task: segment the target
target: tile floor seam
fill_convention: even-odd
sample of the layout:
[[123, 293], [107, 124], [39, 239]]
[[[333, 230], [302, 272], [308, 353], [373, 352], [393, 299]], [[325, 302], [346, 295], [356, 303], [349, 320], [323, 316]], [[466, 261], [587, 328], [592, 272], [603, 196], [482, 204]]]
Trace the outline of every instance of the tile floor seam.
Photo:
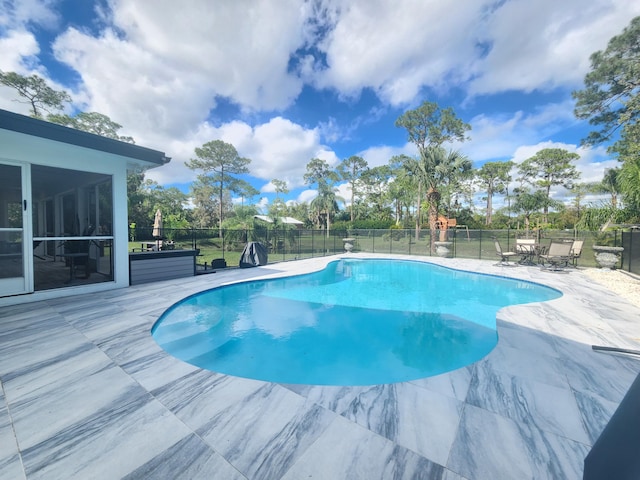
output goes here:
[[[465, 395], [465, 399], [462, 403], [462, 407], [460, 413], [458, 417], [458, 423], [456, 429], [456, 433], [451, 444], [447, 458], [446, 465], [443, 467], [460, 476], [461, 477], [466, 478], [462, 473], [450, 467], [451, 457], [455, 445], [458, 437], [460, 433], [461, 422], [468, 404], [467, 405], [466, 398], [467, 398], [469, 389], [467, 391], [467, 395]], [[473, 364], [474, 370], [472, 374], [472, 379], [475, 372], [475, 364]]]
[[[190, 433], [198, 438], [205, 445], [221, 458], [235, 470], [244, 477], [248, 479], [248, 477], [244, 474], [220, 452], [212, 445], [208, 442], [195, 430], [188, 425], [177, 415], [161, 400], [123, 369], [121, 365], [117, 364], [105, 351], [105, 353], [116, 366], [145, 392], [151, 398], [155, 401], [172, 417], [186, 428]], [[189, 435], [189, 433], [172, 445], [174, 445]], [[129, 473], [131, 473], [144, 464], [137, 467]]]
[[11, 408], [7, 394], [4, 387], [4, 383], [0, 379], [0, 387], [4, 400], [7, 412], [8, 419], [10, 424], [13, 437], [16, 447], [16, 449], [22, 470], [25, 480], [27, 477], [26, 470], [22, 456], [22, 452], [18, 438], [15, 430], [15, 426], [11, 412]]
[[[56, 312], [64, 318], [65, 323], [77, 331], [91, 344], [97, 349], [101, 351], [120, 372], [125, 375], [148, 395], [152, 399], [158, 403], [166, 412], [187, 429], [190, 433], [194, 435], [235, 470], [244, 477], [247, 478], [237, 467], [230, 462], [218, 451], [198, 433], [190, 427], [175, 414], [157, 397], [126, 371], [120, 363], [115, 359], [104, 349], [86, 336], [82, 330], [74, 325], [71, 321], [67, 319], [64, 313]], [[143, 465], [139, 465], [130, 472], [131, 473]], [[12, 429], [14, 427], [12, 421]]]
[[[283, 477], [296, 465], [303, 459], [305, 453], [311, 449], [322, 437], [323, 435], [330, 427], [334, 422], [339, 421], [340, 414], [321, 405], [317, 403], [312, 401], [312, 403], [334, 415], [334, 418], [327, 425], [323, 430], [321, 434], [317, 435], [317, 436], [298, 457], [295, 462], [294, 462], [288, 467], [286, 471], [282, 472], [281, 478]], [[303, 398], [303, 396], [296, 393], [296, 394]]]
[[[445, 469], [449, 468], [445, 465], [443, 465], [431, 459], [411, 448], [400, 444], [396, 441], [392, 440], [377, 432], [348, 418], [343, 415], [336, 412], [332, 412], [338, 416], [354, 425], [355, 426], [363, 429], [387, 442], [391, 443], [394, 447], [398, 447], [408, 451], [414, 454], [418, 457], [426, 460], [431, 464], [440, 466]], [[317, 442], [321, 436], [319, 436], [313, 443]], [[331, 422], [337, 421], [339, 419], [335, 419]], [[453, 470], [449, 469], [450, 470], [455, 473]], [[327, 425], [327, 430], [329, 427]]]

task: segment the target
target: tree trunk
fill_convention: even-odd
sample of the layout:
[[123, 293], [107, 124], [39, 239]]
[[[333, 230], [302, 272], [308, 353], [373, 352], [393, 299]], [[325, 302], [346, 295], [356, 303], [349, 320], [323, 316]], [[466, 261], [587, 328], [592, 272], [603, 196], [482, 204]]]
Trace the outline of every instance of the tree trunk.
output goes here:
[[439, 192], [431, 187], [427, 193], [427, 199], [429, 203], [428, 215], [429, 219], [430, 235], [430, 253], [431, 255], [435, 254], [435, 247], [437, 227], [438, 213], [438, 208], [440, 197]]
[[353, 225], [354, 219], [354, 183], [352, 183], [351, 186], [351, 196], [350, 215], [351, 222]]
[[416, 216], [415, 231], [415, 237], [416, 243], [419, 239], [420, 229], [421, 205], [421, 185], [418, 185], [417, 206]]
[[488, 189], [487, 194], [487, 206], [486, 221], [486, 225], [491, 225], [492, 221], [492, 191]]
[[222, 220], [223, 210], [222, 206], [223, 194], [223, 188], [222, 183], [220, 184], [219, 197], [219, 238], [222, 238]]
[[548, 222], [548, 214], [549, 208], [548, 203], [550, 196], [550, 190], [551, 186], [549, 184], [546, 189], [546, 195], [547, 201], [544, 206], [543, 213], [543, 221], [546, 225]]
[[326, 228], [327, 230], [326, 235], [328, 239], [330, 235], [330, 216], [328, 208], [326, 214], [327, 215], [326, 220]]
[[223, 199], [224, 177], [224, 168], [222, 168], [221, 172], [221, 176], [219, 194], [219, 238], [222, 239], [222, 232], [223, 210]]

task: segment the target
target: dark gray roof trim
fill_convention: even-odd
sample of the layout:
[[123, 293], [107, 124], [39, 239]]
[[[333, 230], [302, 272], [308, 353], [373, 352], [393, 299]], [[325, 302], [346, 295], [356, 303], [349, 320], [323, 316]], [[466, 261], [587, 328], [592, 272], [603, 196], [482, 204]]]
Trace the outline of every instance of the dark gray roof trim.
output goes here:
[[82, 147], [105, 152], [159, 165], [163, 165], [169, 162], [170, 158], [163, 152], [108, 138], [19, 114], [0, 109], [0, 128]]

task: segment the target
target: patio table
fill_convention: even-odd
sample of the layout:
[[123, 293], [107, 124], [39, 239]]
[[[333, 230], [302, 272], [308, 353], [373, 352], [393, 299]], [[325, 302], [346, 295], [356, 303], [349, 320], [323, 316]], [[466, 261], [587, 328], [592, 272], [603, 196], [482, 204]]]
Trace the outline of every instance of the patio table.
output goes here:
[[534, 262], [534, 258], [538, 258], [540, 254], [543, 254], [545, 250], [545, 246], [541, 244], [537, 243], [529, 243], [525, 244], [516, 244], [516, 252], [522, 256], [521, 261], [520, 259], [519, 264], [523, 265], [534, 266], [540, 262]]

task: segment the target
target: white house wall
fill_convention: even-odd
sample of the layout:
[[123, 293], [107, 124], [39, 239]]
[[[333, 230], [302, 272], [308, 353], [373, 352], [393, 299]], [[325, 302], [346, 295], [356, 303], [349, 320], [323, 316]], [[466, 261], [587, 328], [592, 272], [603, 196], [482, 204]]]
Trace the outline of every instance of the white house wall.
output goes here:
[[[20, 303], [43, 299], [109, 289], [127, 287], [129, 283], [127, 183], [127, 165], [131, 166], [133, 159], [117, 155], [11, 131], [0, 129], [0, 159], [11, 161], [105, 174], [112, 176], [113, 200], [114, 271], [114, 282], [111, 282], [49, 290], [11, 297], [0, 298], [0, 305]], [[139, 166], [158, 166], [149, 164], [140, 163]]]

